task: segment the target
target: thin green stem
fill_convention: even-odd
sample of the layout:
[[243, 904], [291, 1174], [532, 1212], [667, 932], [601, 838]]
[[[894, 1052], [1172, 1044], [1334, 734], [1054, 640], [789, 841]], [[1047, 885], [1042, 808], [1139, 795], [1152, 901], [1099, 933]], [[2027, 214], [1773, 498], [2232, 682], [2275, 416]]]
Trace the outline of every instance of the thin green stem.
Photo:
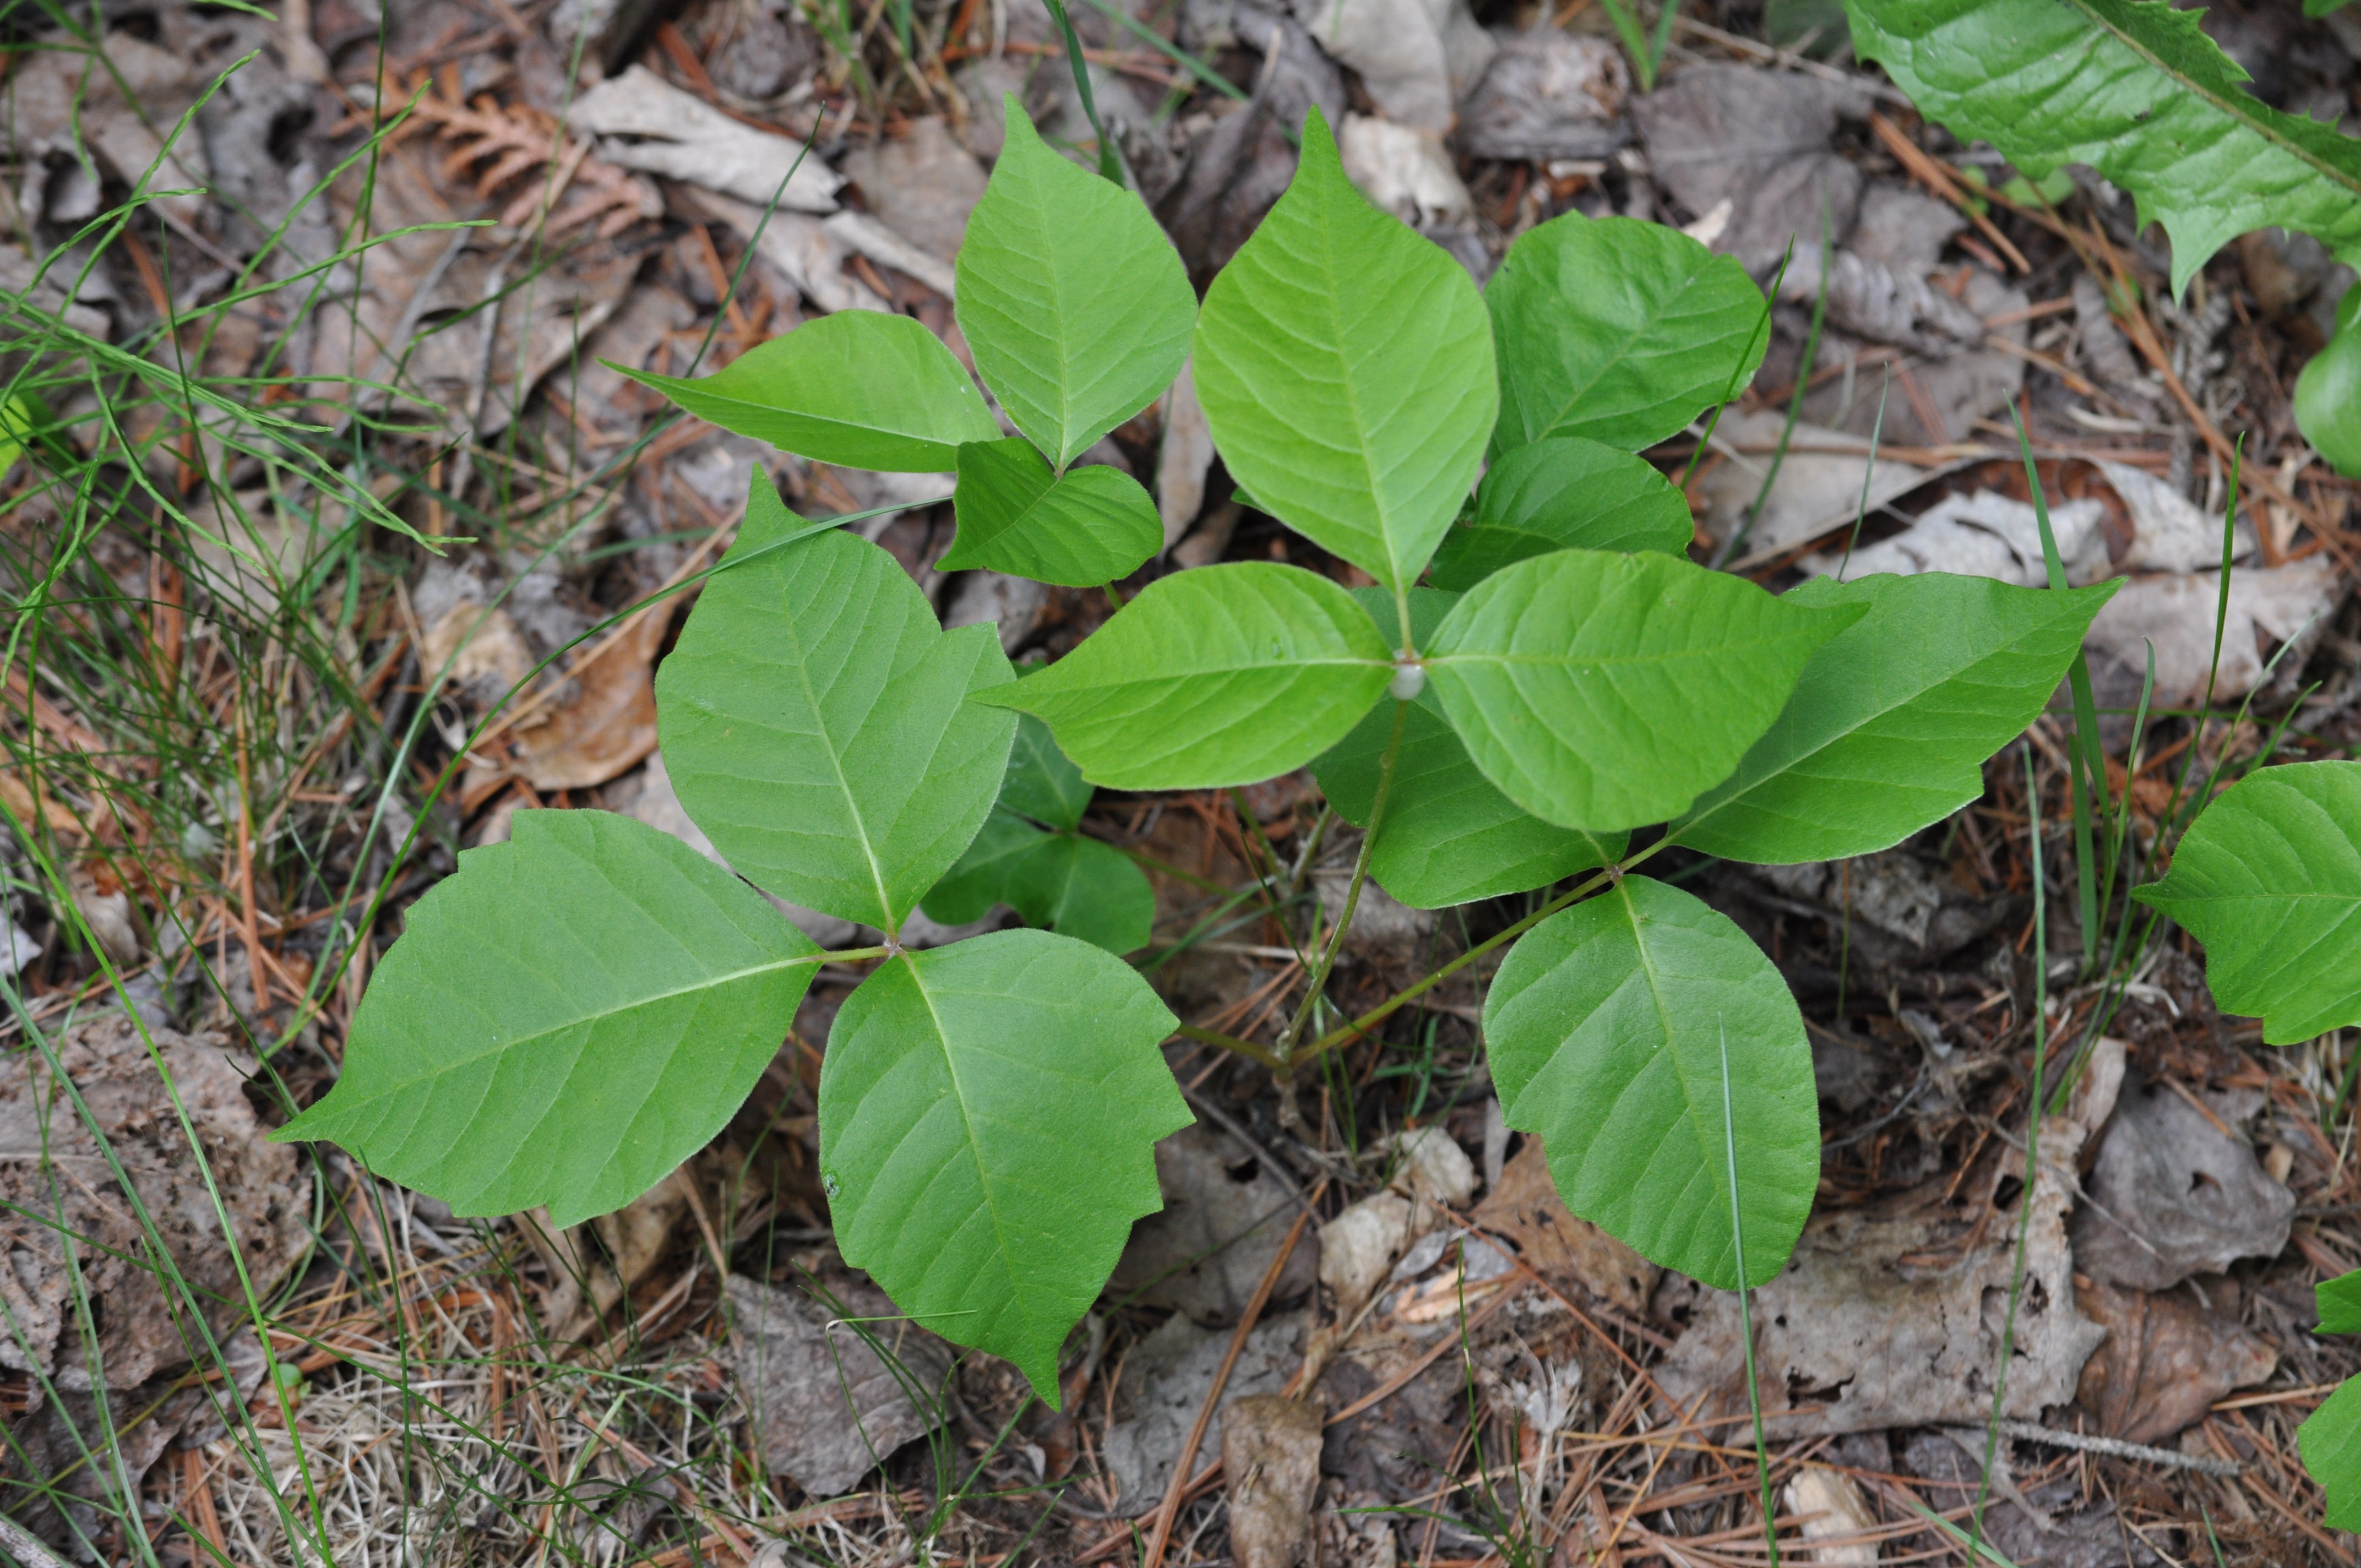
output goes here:
[[2026, 762], [2028, 800], [2037, 808], [2029, 812], [2030, 854], [2034, 905], [2035, 1006], [2033, 1010], [2034, 1053], [2026, 1132], [2026, 1158], [2011, 1282], [1995, 1373], [1993, 1409], [1987, 1431], [1982, 1473], [1971, 1514], [1969, 1542], [1971, 1562], [1979, 1543], [2004, 1409], [2006, 1375], [2013, 1356], [2015, 1321], [2022, 1297], [2032, 1214], [2037, 1197], [2039, 1128], [2044, 1113], [2043, 1080], [2048, 1045], [2046, 911], [2041, 820], [2037, 806], [2037, 784], [2031, 748], [2026, 747]]
[[1345, 934], [1349, 930], [1367, 875], [1368, 863], [1382, 821], [1405, 730], [1408, 702], [1397, 698], [1390, 736], [1382, 760], [1370, 816], [1356, 854], [1342, 910], [1310, 976], [1306, 996], [1275, 1047], [1282, 1074], [1293, 1071], [1293, 1047], [1318, 1004]]
[[1738, 384], [1754, 356], [1756, 344], [1766, 336], [1772, 309], [1792, 258], [1794, 248], [1792, 235], [1769, 292], [1765, 295], [1763, 307], [1746, 345], [1735, 364], [1722, 393], [1715, 404], [1691, 457], [1675, 488], [1685, 493], [1708, 449], [1720, 417], [1735, 395]]
[[1763, 510], [1782, 468], [1809, 387], [1824, 322], [1833, 265], [1832, 217], [1824, 199], [1819, 286], [1782, 432], [1759, 490], [1736, 529], [1716, 553], [1713, 563], [1717, 569], [1737, 557]]
[[1173, 1031], [1176, 1035], [1202, 1043], [1216, 1046], [1254, 1060], [1276, 1071], [1286, 1066], [1281, 1058], [1268, 1047], [1237, 1036], [1185, 1024], [1178, 1024]]
[[1746, 1381], [1757, 1462], [1760, 1501], [1771, 1568], [1778, 1568], [1780, 1560], [1769, 1464], [1752, 1325], [1749, 1284], [1744, 1256], [1734, 1119], [1725, 1023], [1719, 1034], [1720, 1076], [1725, 1127], [1725, 1146], [1730, 1201], [1733, 1258], [1737, 1275]]

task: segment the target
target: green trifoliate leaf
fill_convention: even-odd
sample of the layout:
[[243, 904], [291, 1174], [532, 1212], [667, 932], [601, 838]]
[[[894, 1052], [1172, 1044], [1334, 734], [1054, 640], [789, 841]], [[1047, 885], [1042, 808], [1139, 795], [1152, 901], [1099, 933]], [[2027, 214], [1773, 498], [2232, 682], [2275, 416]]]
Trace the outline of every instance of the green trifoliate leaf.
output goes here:
[[2248, 231], [2279, 225], [2312, 234], [2347, 263], [2361, 262], [2361, 145], [2327, 124], [2269, 108], [2244, 90], [2246, 74], [2201, 30], [2202, 11], [2136, 0], [1847, 0], [1856, 51], [1881, 63], [1920, 111], [1963, 140], [1987, 139], [2026, 174], [2038, 179], [2067, 164], [2084, 163], [2133, 194], [2139, 224], [2161, 223], [2170, 238], [2174, 293], [2223, 244]]
[[1062, 749], [1096, 784], [1140, 790], [1219, 787], [1262, 781], [1299, 767], [1339, 740], [1384, 692], [1392, 674], [1391, 650], [1369, 616], [1344, 587], [1302, 568], [1264, 563], [1236, 563], [1193, 569], [1160, 578], [1058, 663], [1007, 687], [979, 694], [978, 702], [1032, 713], [1047, 722]]
[[2314, 1332], [2320, 1333], [2361, 1333], [2361, 1271], [2354, 1271], [2320, 1282], [2314, 1289], [2319, 1320]]
[[1434, 560], [1430, 579], [1437, 587], [1463, 591], [1515, 560], [1569, 548], [1628, 553], [1645, 550], [1684, 555], [1695, 533], [1690, 510], [1680, 493], [1655, 467], [1633, 454], [1582, 438], [1551, 438], [1516, 448], [1491, 465], [1478, 488], [1475, 514], [1447, 532]]
[[610, 812], [521, 811], [507, 842], [464, 852], [457, 874], [431, 888], [408, 913], [406, 931], [378, 967], [355, 1018], [341, 1077], [328, 1096], [274, 1135], [274, 1140], [335, 1140], [376, 1171], [444, 1201], [461, 1215], [494, 1215], [545, 1205], [560, 1228], [626, 1205], [705, 1145], [734, 1113], [780, 1046], [820, 951], [746, 884], [669, 836]]
[[1208, 291], [1195, 337], [1195, 385], [1214, 441], [1233, 477], [1252, 490], [1253, 504], [1392, 587], [1414, 581], [1458, 510], [1477, 474], [1497, 407], [1492, 342], [1481, 299], [1463, 268], [1447, 254], [1367, 201], [1345, 175], [1330, 130], [1316, 108], [1304, 125], [1301, 157], [1291, 186]]
[[1807, 1216], [1819, 1176], [1819, 1135], [1811, 1055], [1795, 998], [1774, 967], [1738, 926], [1684, 891], [1630, 874], [1604, 893], [1545, 920], [1518, 941], [1493, 983], [1483, 1011], [1489, 1061], [1508, 1126], [1541, 1135], [1554, 1179], [1568, 1207], [1658, 1263], [1727, 1290], [1741, 1283], [1731, 1222], [1732, 1141], [1747, 1285], [1763, 1285], [1783, 1267]]
[[1029, 858], [1051, 836], [1003, 807], [994, 809], [960, 860], [927, 894], [921, 908], [929, 918], [955, 927], [983, 918], [997, 905], [1009, 902], [1005, 894]]
[[1006, 141], [986, 189], [971, 217], [956, 265], [956, 314], [981, 374], [1012, 420], [1061, 469], [1109, 431], [1148, 406], [1174, 380], [1187, 354], [1197, 302], [1176, 250], [1137, 196], [1069, 162], [1044, 144], [1014, 94], [1005, 96]]
[[710, 377], [682, 378], [610, 366], [712, 423], [813, 460], [862, 469], [917, 472], [950, 471], [962, 443], [995, 440], [1001, 433], [965, 369], [936, 336], [914, 318], [867, 311], [845, 311], [812, 321], [743, 355]]
[[1812, 651], [1864, 613], [1860, 607], [1807, 608], [1775, 598], [1744, 580], [1663, 554], [1562, 551], [1510, 565], [1467, 593], [1444, 620], [1425, 660], [1427, 680], [1477, 765], [1515, 805], [1547, 822], [1604, 833], [1667, 819], [1727, 775], [1777, 716]]
[[1151, 938], [1155, 914], [1155, 895], [1142, 870], [1113, 846], [1071, 832], [1044, 836], [1032, 851], [1015, 864], [998, 896], [1027, 922], [1123, 955], [1145, 946]]
[[2294, 1044], [2361, 1021], [2361, 762], [2320, 762], [2267, 768], [2249, 775], [2206, 806], [2176, 848], [2168, 876], [2135, 891], [2134, 896], [2176, 921], [2205, 945], [2208, 982], [2222, 1011], [2262, 1018], [2266, 1044]]
[[1578, 436], [1634, 452], [1677, 433], [1724, 396], [1735, 370], [1742, 388], [1765, 351], [1764, 298], [1735, 258], [1716, 255], [1677, 230], [1636, 220], [1568, 214], [1537, 226], [1513, 243], [1485, 291], [1499, 347], [1500, 408], [1492, 450], [1501, 453], [1553, 436]]
[[[1111, 466], [1079, 466], [1058, 477], [1029, 441], [1016, 438], [968, 444], [958, 450], [955, 502], [957, 532], [952, 546], [938, 565], [944, 570], [991, 569], [1067, 587], [1091, 587], [1126, 578], [1161, 546], [1161, 524], [1154, 502], [1138, 483]], [[1077, 171], [1079, 177], [1112, 192], [1105, 181]]]
[[[1431, 692], [1408, 704], [1400, 753], [1370, 860], [1369, 873], [1396, 901], [1416, 907], [1436, 908], [1540, 887], [1620, 857], [1626, 835], [1598, 834], [1554, 827], [1521, 811], [1484, 777], [1446, 720], [1435, 710]], [[1369, 821], [1386, 747], [1392, 734], [1395, 703], [1380, 702], [1344, 740], [1312, 764], [1316, 777], [1337, 814], [1358, 827]]]
[[1058, 1349], [1110, 1275], [1136, 1218], [1161, 1207], [1152, 1146], [1191, 1119], [1158, 1047], [1177, 1023], [1136, 970], [1100, 948], [1041, 931], [1005, 931], [892, 959], [847, 999], [831, 1029], [819, 1087], [820, 1164], [844, 1262], [868, 1271], [904, 1311], [948, 1339], [1011, 1359], [1054, 1408]]
[[2346, 1530], [2361, 1530], [2361, 1378], [2346, 1379], [2299, 1428], [2297, 1436], [2303, 1466], [2326, 1495], [2323, 1519], [2330, 1528]]
[[1784, 711], [1728, 778], [1704, 795], [1673, 832], [1680, 843], [1727, 859], [1761, 863], [1795, 863], [1849, 857], [1883, 850], [1982, 795], [1983, 762], [2033, 722], [2057, 690], [2092, 620], [2120, 582], [2061, 592], [2009, 586], [1988, 578], [1929, 573], [1912, 576], [1873, 576], [1846, 584], [1817, 577], [1784, 595], [1785, 602], [1813, 608], [1865, 607], [1866, 614], [1814, 652]]
[[1080, 823], [1095, 792], [1076, 765], [1059, 750], [1047, 726], [1029, 714], [1021, 715], [1002, 788], [999, 805], [1032, 821], [1054, 828], [1072, 828]]
[[787, 901], [891, 931], [965, 850], [996, 798], [1014, 731], [1014, 717], [964, 700], [972, 693], [1014, 678], [991, 625], [942, 631], [928, 601], [890, 554], [851, 534], [833, 531], [770, 550], [763, 524], [751, 509], [748, 521], [658, 674], [662, 749], [685, 809], [739, 872]]

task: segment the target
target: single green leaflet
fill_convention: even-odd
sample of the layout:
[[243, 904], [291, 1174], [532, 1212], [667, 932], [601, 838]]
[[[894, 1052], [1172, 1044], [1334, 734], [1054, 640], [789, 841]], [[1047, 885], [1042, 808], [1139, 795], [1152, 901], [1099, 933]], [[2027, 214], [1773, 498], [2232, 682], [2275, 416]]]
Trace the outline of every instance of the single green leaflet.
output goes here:
[[1058, 1350], [1110, 1275], [1136, 1218], [1161, 1207], [1152, 1146], [1192, 1120], [1158, 1047], [1177, 1022], [1136, 970], [1101, 948], [1044, 932], [1017, 929], [895, 958], [873, 973], [846, 1000], [832, 1026], [820, 1078], [818, 1112], [822, 1175], [843, 1261], [869, 1272], [904, 1311], [947, 1339], [1009, 1358], [1055, 1409]]
[[897, 562], [881, 548], [838, 530], [765, 552], [766, 525], [753, 506], [730, 556], [747, 555], [745, 565], [715, 573], [657, 680], [660, 742], [684, 807], [738, 872], [783, 899], [890, 932], [968, 847], [997, 796], [1015, 728], [1014, 717], [964, 700], [971, 693], [1011, 683], [1014, 674], [990, 624], [943, 632], [929, 604]]
[[1481, 299], [1464, 269], [1446, 253], [1366, 200], [1345, 176], [1328, 126], [1315, 108], [1305, 122], [1300, 164], [1289, 190], [1208, 291], [1195, 336], [1194, 380], [1208, 424], [1231, 475], [1252, 492], [1255, 505], [1391, 587], [1407, 587], [1419, 575], [1475, 482], [1497, 406], [1492, 339]]
[[1469, 591], [1444, 619], [1425, 660], [1427, 679], [1477, 766], [1511, 802], [1543, 821], [1605, 833], [1668, 819], [1728, 774], [1778, 715], [1812, 651], [1864, 613], [1859, 606], [1809, 608], [1771, 596], [1745, 580], [1664, 554], [1563, 551], [1514, 563]]
[[2325, 1493], [2324, 1522], [2333, 1530], [2361, 1530], [2361, 1377], [2348, 1378], [2298, 1428], [2299, 1452], [2305, 1468]]
[[355, 1017], [341, 1076], [330, 1094], [273, 1135], [274, 1141], [335, 1140], [383, 1176], [445, 1201], [460, 1215], [499, 1215], [546, 1204], [558, 1228], [623, 1207], [708, 1143], [734, 1113], [778, 1048], [818, 964], [819, 950], [751, 887], [667, 835], [614, 813], [579, 810], [518, 812], [508, 842], [463, 852], [457, 874], [433, 886], [408, 912], [405, 933], [379, 964]]
[[2361, 263], [2361, 145], [2326, 123], [2270, 108], [2246, 91], [2246, 73], [2201, 29], [2202, 10], [2179, 10], [2162, 0], [1848, 0], [1854, 46], [1862, 59], [1877, 60], [1920, 110], [1963, 140], [1988, 139], [2025, 174], [2037, 180], [2068, 164], [2086, 164], [2133, 195], [2139, 224], [2161, 223], [2171, 242], [2172, 289], [2177, 295], [2213, 252], [2240, 234], [2273, 226], [2310, 232], [2346, 263]]
[[2263, 1019], [2265, 1043], [2288, 1046], [2361, 1021], [2361, 762], [2333, 761], [2280, 765], [2253, 773], [2208, 805], [2184, 834], [2164, 879], [2135, 890], [2133, 896], [2181, 925], [2205, 946], [2207, 979], [2221, 1010]]
[[2347, 287], [2337, 309], [2335, 330], [2328, 344], [2309, 360], [2298, 377], [2294, 391], [2294, 409], [2301, 432], [2336, 470], [2346, 477], [2361, 477], [2361, 288]]
[[1499, 347], [1499, 416], [1491, 446], [1496, 455], [1553, 436], [1577, 436], [1635, 452], [1679, 432], [1722, 396], [1737, 367], [1741, 385], [1759, 364], [1767, 344], [1756, 337], [1764, 299], [1735, 258], [1717, 256], [1676, 229], [1630, 219], [1567, 214], [1540, 225], [1516, 239], [1484, 292]]
[[1005, 144], [971, 219], [956, 263], [956, 314], [982, 376], [1016, 424], [1060, 472], [1094, 442], [1152, 402], [1175, 379], [1187, 355], [1197, 302], [1178, 253], [1137, 196], [1072, 164], [1044, 144], [1015, 94], [1005, 96]]
[[1149, 585], [1101, 629], [1052, 665], [1009, 686], [979, 693], [977, 702], [1032, 713], [1047, 722], [1060, 747], [1095, 784], [1141, 790], [1218, 787], [1258, 782], [1300, 767], [1343, 737], [1384, 692], [1393, 673], [1388, 640], [1346, 589], [1306, 569], [1267, 563], [1232, 563], [1177, 573]]
[[1620, 552], [1653, 551], [1684, 555], [1695, 533], [1692, 515], [1683, 496], [1653, 465], [1629, 452], [1581, 438], [1561, 437], [1538, 441], [1506, 453], [1489, 467], [1478, 487], [1475, 512], [1446, 533], [1434, 559], [1429, 580], [1437, 587], [1457, 591], [1471, 588], [1495, 570], [1530, 556], [1569, 548]]
[[[1519, 809], [1477, 770], [1429, 689], [1410, 704], [1383, 820], [1371, 848], [1369, 872], [1392, 898], [1415, 907], [1436, 908], [1537, 888], [1620, 857], [1627, 840], [1622, 834], [1597, 835], [1547, 824]], [[1365, 828], [1370, 820], [1385, 751], [1393, 736], [1393, 704], [1381, 701], [1335, 746], [1312, 763], [1316, 778], [1340, 817]], [[1414, 643], [1424, 646], [1458, 596], [1418, 587], [1410, 596]], [[1353, 596], [1376, 616], [1393, 608], [1382, 589], [1360, 589]]]
[[1032, 821], [1055, 828], [1071, 829], [1079, 825], [1095, 792], [1072, 762], [1059, 750], [1048, 727], [1029, 714], [1021, 714], [1000, 796], [1000, 805]]
[[[942, 570], [991, 569], [1066, 587], [1092, 587], [1126, 578], [1162, 545], [1162, 529], [1155, 503], [1137, 482], [1113, 466], [1093, 466], [1054, 474], [1032, 444], [1019, 437], [962, 445], [957, 453], [956, 538], [938, 565]], [[1104, 181], [1077, 170], [1078, 177], [1110, 191]]]
[[809, 322], [753, 349], [710, 376], [683, 379], [610, 364], [611, 368], [664, 394], [689, 412], [709, 422], [813, 460], [873, 471], [940, 472], [955, 467], [957, 449], [964, 443], [996, 440], [1001, 433], [968, 374], [946, 346], [916, 318], [865, 311], [844, 311]]
[[[1748, 1285], [1763, 1285], [1783, 1268], [1806, 1219], [1819, 1177], [1819, 1130], [1811, 1056], [1798, 1008], [1783, 978], [1743, 930], [1689, 894], [1645, 877], [1627, 874], [1598, 896], [1551, 916], [1519, 940], [1493, 982], [1483, 1011], [1488, 1058], [1508, 1126], [1542, 1136], [1554, 1179], [1568, 1207], [1656, 1262], [1725, 1290], [1739, 1286], [1731, 1214], [1741, 1217]], [[1726, 1039], [1731, 1102], [1747, 1111], [1732, 1128], [1724, 1113], [1722, 1063]], [[1729, 1174], [1732, 1139], [1739, 1175], [1734, 1206]]]
[[1814, 652], [1783, 712], [1727, 779], [1709, 789], [1671, 833], [1676, 842], [1724, 858], [1758, 863], [1794, 863], [1851, 857], [1885, 849], [1982, 795], [1983, 761], [2026, 729], [2055, 692], [2092, 621], [2120, 582], [2063, 591], [2019, 587], [1983, 577], [1929, 573], [1912, 576], [1873, 576], [1845, 584], [1817, 577], [1784, 595], [1785, 601], [1811, 608], [1864, 607], [1865, 614]]
[[2319, 1321], [2313, 1332], [2320, 1333], [2361, 1333], [2361, 1271], [2354, 1271], [2320, 1282], [2315, 1288], [2315, 1299]]

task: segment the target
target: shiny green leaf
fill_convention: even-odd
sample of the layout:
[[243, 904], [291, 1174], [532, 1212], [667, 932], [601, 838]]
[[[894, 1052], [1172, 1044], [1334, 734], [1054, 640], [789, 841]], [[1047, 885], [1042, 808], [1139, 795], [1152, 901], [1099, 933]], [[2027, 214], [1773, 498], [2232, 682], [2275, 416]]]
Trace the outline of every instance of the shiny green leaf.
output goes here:
[[[1090, 587], [1126, 578], [1162, 545], [1162, 530], [1156, 505], [1138, 483], [1111, 466], [1075, 467], [1058, 477], [1029, 442], [1017, 438], [969, 444], [958, 449], [955, 504], [957, 532], [952, 546], [938, 564], [941, 570], [989, 569], [1067, 587]], [[1095, 176], [1081, 175], [1093, 183], [1112, 190]]]
[[1516, 448], [1491, 465], [1478, 488], [1475, 513], [1447, 533], [1434, 558], [1430, 578], [1436, 587], [1464, 591], [1506, 565], [1532, 556], [1571, 548], [1628, 553], [1647, 550], [1685, 556], [1695, 532], [1691, 513], [1681, 493], [1653, 466], [1631, 453], [1580, 438], [1551, 438]]

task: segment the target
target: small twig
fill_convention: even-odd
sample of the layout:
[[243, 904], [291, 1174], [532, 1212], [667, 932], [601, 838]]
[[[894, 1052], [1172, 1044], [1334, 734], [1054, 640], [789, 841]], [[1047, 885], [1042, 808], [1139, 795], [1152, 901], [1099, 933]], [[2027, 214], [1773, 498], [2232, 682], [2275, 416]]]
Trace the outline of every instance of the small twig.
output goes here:
[[2198, 1472], [2225, 1478], [2238, 1477], [2244, 1469], [2237, 1462], [2190, 1454], [2114, 1438], [2048, 1428], [2023, 1420], [2006, 1420], [1998, 1424], [2000, 1431], [2010, 1439]]

